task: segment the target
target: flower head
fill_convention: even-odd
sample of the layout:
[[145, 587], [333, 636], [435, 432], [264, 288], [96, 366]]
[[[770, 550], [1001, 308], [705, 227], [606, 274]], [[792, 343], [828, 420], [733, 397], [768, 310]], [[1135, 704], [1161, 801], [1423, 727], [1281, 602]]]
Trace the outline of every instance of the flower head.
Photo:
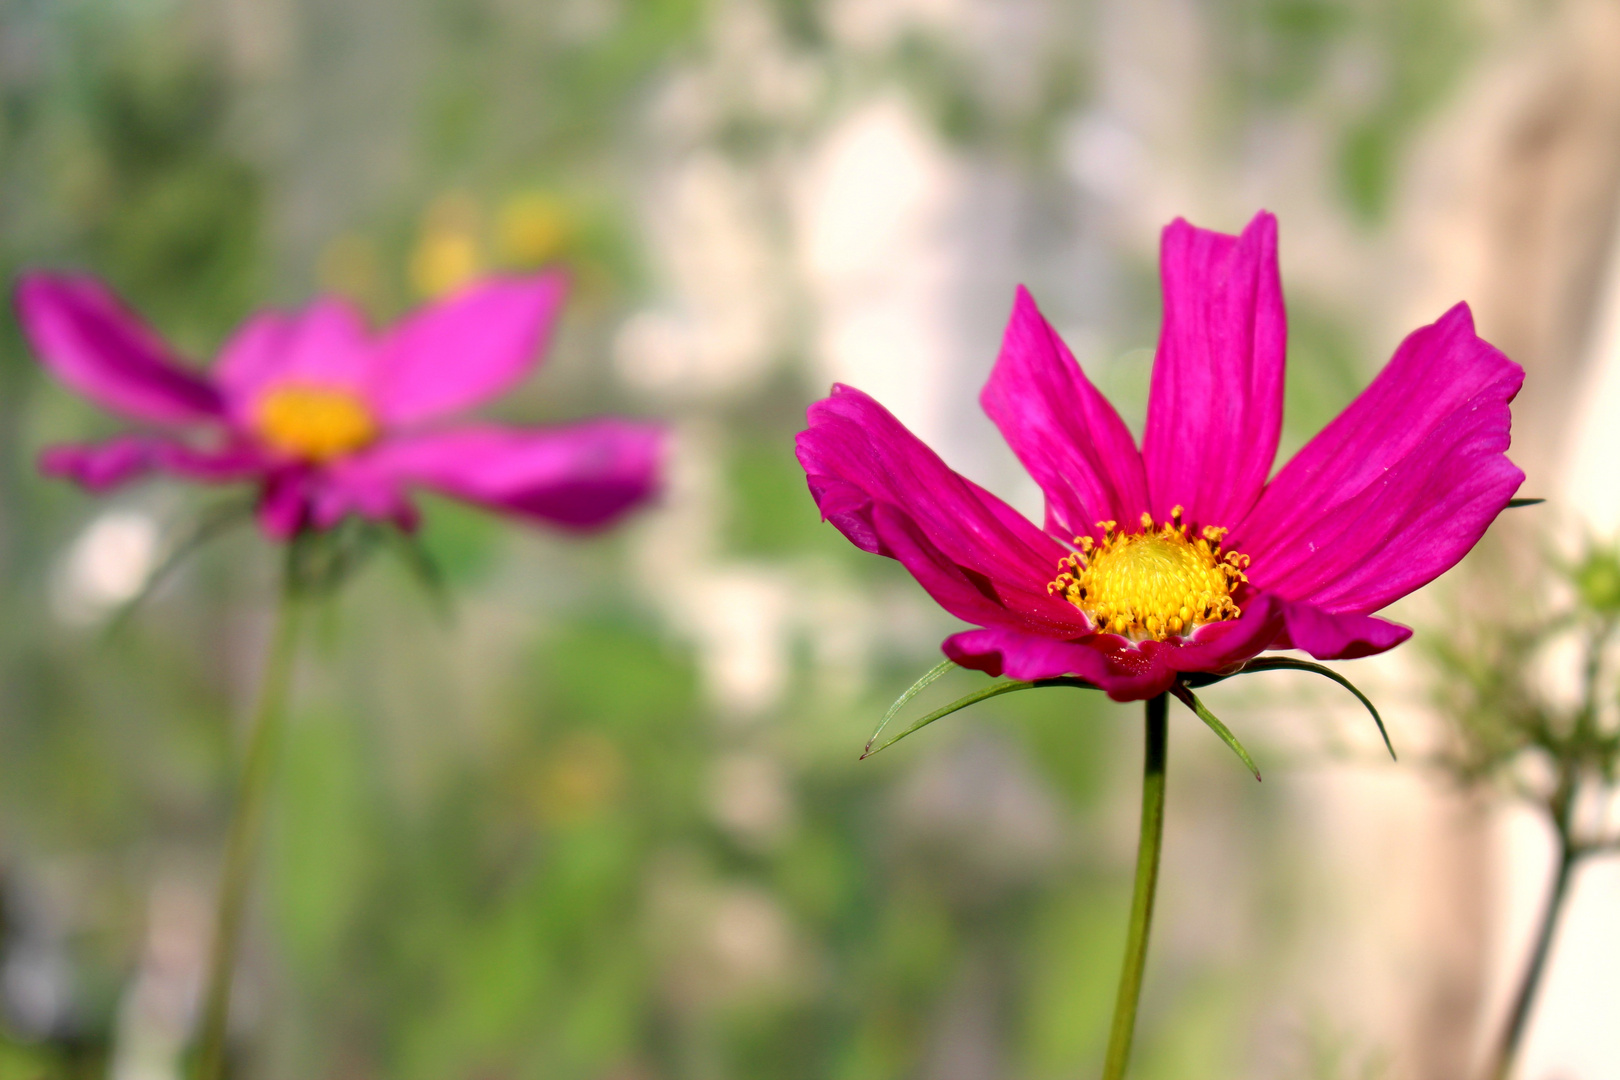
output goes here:
[[158, 429], [94, 444], [52, 447], [42, 455], [42, 469], [101, 492], [154, 469], [201, 482], [251, 482], [260, 485], [259, 520], [276, 539], [331, 527], [351, 513], [412, 528], [418, 517], [409, 492], [419, 486], [516, 515], [582, 530], [604, 525], [649, 498], [657, 486], [662, 432], [652, 425], [607, 418], [549, 430], [444, 420], [507, 390], [536, 364], [566, 290], [561, 274], [483, 279], [373, 335], [356, 309], [340, 299], [322, 298], [298, 313], [260, 312], [236, 329], [208, 375], [193, 372], [101, 283], [90, 277], [32, 273], [21, 280], [16, 301], [24, 330], [45, 365], [69, 386], [115, 412]]
[[1299, 648], [1322, 660], [1360, 657], [1387, 650], [1410, 637], [1410, 630], [1371, 614], [1438, 576], [1461, 559], [1510, 500], [1524, 476], [1508, 459], [1511, 401], [1522, 383], [1523, 370], [1476, 335], [1465, 303], [1408, 336], [1371, 386], [1268, 481], [1281, 431], [1286, 325], [1277, 267], [1275, 218], [1262, 211], [1238, 237], [1198, 229], [1179, 219], [1164, 230], [1161, 252], [1164, 310], [1142, 450], [1021, 287], [982, 405], [1046, 496], [1044, 528], [952, 470], [871, 397], [845, 385], [812, 406], [797, 452], [822, 515], [864, 550], [898, 559], [943, 608], [980, 628], [949, 636], [942, 649], [957, 664], [1022, 680], [1078, 675], [1121, 701], [1164, 694], [1183, 673], [1224, 673], [1265, 650]]

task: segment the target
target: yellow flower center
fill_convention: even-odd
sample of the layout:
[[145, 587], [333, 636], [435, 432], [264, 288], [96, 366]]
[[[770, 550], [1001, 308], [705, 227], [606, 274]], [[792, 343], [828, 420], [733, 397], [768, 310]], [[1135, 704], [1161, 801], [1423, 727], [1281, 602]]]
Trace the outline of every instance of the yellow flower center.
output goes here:
[[319, 463], [344, 455], [365, 446], [377, 437], [378, 427], [368, 407], [357, 395], [341, 389], [303, 385], [285, 385], [269, 391], [258, 404], [255, 417], [257, 434], [270, 446], [289, 455]]
[[1245, 583], [1249, 557], [1234, 551], [1223, 552], [1220, 543], [1228, 530], [1206, 526], [1197, 537], [1190, 537], [1179, 506], [1173, 509], [1170, 521], [1156, 527], [1151, 515], [1143, 513], [1141, 533], [1124, 533], [1111, 521], [1097, 523], [1106, 535], [1100, 544], [1088, 536], [1074, 539], [1080, 550], [1059, 562], [1063, 569], [1048, 587], [1048, 593], [1057, 592], [1084, 611], [1098, 628], [1139, 640], [1150, 638], [1161, 642], [1174, 635], [1189, 634], [1201, 624], [1238, 618], [1242, 611], [1230, 596], [1239, 584]]

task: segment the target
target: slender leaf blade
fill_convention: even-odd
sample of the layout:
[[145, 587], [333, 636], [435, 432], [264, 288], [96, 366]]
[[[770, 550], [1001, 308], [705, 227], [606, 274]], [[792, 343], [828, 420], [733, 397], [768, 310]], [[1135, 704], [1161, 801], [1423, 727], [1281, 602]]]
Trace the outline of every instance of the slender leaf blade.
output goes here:
[[214, 539], [238, 525], [251, 521], [257, 500], [232, 499], [212, 507], [177, 540], [172, 543], [161, 562], [150, 571], [136, 594], [120, 606], [106, 626], [103, 637], [110, 638], [119, 633], [128, 623], [137, 609], [141, 606], [168, 580], [184, 561]]
[[1189, 688], [1177, 682], [1170, 691], [1200, 718], [1240, 759], [1258, 781], [1262, 780], [1261, 774], [1255, 762], [1234, 734], [1201, 701]]
[[1325, 677], [1337, 683], [1352, 693], [1363, 704], [1374, 720], [1393, 761], [1398, 759], [1385, 725], [1378, 711], [1368, 697], [1346, 678], [1332, 669], [1320, 664], [1295, 658], [1270, 656], [1249, 660], [1242, 669], [1243, 674], [1272, 670], [1295, 670], [1311, 672]]
[[933, 722], [978, 702], [1004, 694], [1033, 688], [1036, 684], [1032, 682], [1008, 681], [995, 684], [964, 696], [949, 704], [933, 711], [915, 721], [904, 730], [874, 748], [870, 746], [861, 754], [861, 761], [885, 749]]
[[1515, 498], [1510, 500], [1507, 504], [1508, 509], [1527, 507], [1541, 504], [1547, 501], [1545, 498]]
[[873, 745], [896, 714], [919, 693], [957, 665], [951, 659], [945, 659], [923, 675], [895, 700], [886, 712], [864, 748], [863, 757], [872, 752]]
[[1030, 689], [1063, 686], [1085, 689], [1097, 689], [1092, 684], [1078, 678], [1060, 677], [1033, 681], [1001, 681], [962, 697], [916, 720], [903, 731], [873, 748], [870, 743], [861, 756], [861, 760], [893, 745], [902, 739], [944, 717], [978, 702], [1001, 695]]

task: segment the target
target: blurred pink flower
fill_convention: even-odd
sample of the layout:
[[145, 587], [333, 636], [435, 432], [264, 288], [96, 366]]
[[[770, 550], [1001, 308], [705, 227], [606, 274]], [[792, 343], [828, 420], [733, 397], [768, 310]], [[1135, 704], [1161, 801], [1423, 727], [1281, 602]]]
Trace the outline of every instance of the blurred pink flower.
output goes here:
[[1238, 238], [1197, 228], [1179, 219], [1164, 230], [1161, 253], [1164, 310], [1142, 450], [1021, 287], [982, 405], [1046, 496], [1044, 530], [948, 466], [871, 397], [845, 385], [812, 406], [797, 451], [821, 513], [861, 549], [898, 559], [946, 611], [981, 628], [949, 636], [942, 649], [956, 664], [1021, 680], [1077, 675], [1122, 701], [1157, 697], [1185, 673], [1226, 673], [1266, 649], [1301, 649], [1320, 659], [1353, 658], [1388, 650], [1412, 632], [1371, 614], [1440, 575], [1469, 551], [1518, 488], [1524, 474], [1509, 461], [1510, 403], [1524, 379], [1522, 369], [1476, 335], [1465, 303], [1407, 337], [1375, 382], [1268, 482], [1281, 430], [1286, 323], [1277, 268], [1275, 218], [1262, 211]]
[[16, 295], [22, 326], [45, 365], [67, 385], [115, 412], [167, 431], [123, 435], [101, 443], [49, 447], [41, 457], [42, 470], [101, 492], [154, 470], [201, 482], [252, 482], [260, 485], [259, 519], [267, 534], [285, 540], [304, 528], [327, 529], [351, 513], [413, 529], [418, 516], [409, 489], [423, 487], [510, 514], [580, 530], [601, 527], [651, 497], [658, 485], [663, 432], [656, 426], [611, 417], [548, 430], [442, 420], [508, 390], [537, 364], [567, 288], [562, 274], [484, 279], [374, 335], [351, 304], [323, 297], [298, 313], [261, 312], [246, 320], [225, 343], [209, 375], [194, 373], [102, 283], [90, 277], [35, 273], [23, 277]]

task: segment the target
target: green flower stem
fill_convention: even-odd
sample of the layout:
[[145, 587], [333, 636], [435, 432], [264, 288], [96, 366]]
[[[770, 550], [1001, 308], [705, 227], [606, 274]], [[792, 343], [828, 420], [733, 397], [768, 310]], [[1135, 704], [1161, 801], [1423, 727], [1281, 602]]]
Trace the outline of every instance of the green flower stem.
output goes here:
[[224, 1076], [231, 992], [236, 958], [252, 873], [274, 768], [296, 650], [302, 606], [289, 552], [289, 561], [236, 796], [236, 803], [229, 829], [216, 912], [215, 933], [210, 953], [194, 1080], [220, 1080]]
[[1560, 829], [1560, 857], [1557, 871], [1546, 901], [1531, 958], [1521, 978], [1508, 1019], [1498, 1042], [1488, 1075], [1491, 1080], [1507, 1080], [1511, 1075], [1545, 969], [1560, 916], [1580, 853], [1570, 842], [1566, 833]]
[[1134, 888], [1125, 957], [1119, 985], [1103, 1080], [1123, 1080], [1127, 1072], [1144, 970], [1162, 847], [1165, 795], [1168, 730], [1167, 696], [1161, 695], [1146, 702], [1144, 774], [1141, 819]]
[[1597, 849], [1577, 841], [1574, 818], [1575, 803], [1582, 780], [1581, 749], [1598, 738], [1597, 713], [1604, 647], [1614, 630], [1613, 619], [1604, 618], [1588, 643], [1583, 672], [1583, 704], [1576, 716], [1572, 738], [1559, 753], [1559, 780], [1545, 807], [1557, 834], [1558, 866], [1545, 903], [1532, 952], [1513, 999], [1511, 1009], [1486, 1074], [1489, 1080], [1508, 1080], [1512, 1073], [1545, 971], [1558, 924], [1575, 870], [1583, 857]]

